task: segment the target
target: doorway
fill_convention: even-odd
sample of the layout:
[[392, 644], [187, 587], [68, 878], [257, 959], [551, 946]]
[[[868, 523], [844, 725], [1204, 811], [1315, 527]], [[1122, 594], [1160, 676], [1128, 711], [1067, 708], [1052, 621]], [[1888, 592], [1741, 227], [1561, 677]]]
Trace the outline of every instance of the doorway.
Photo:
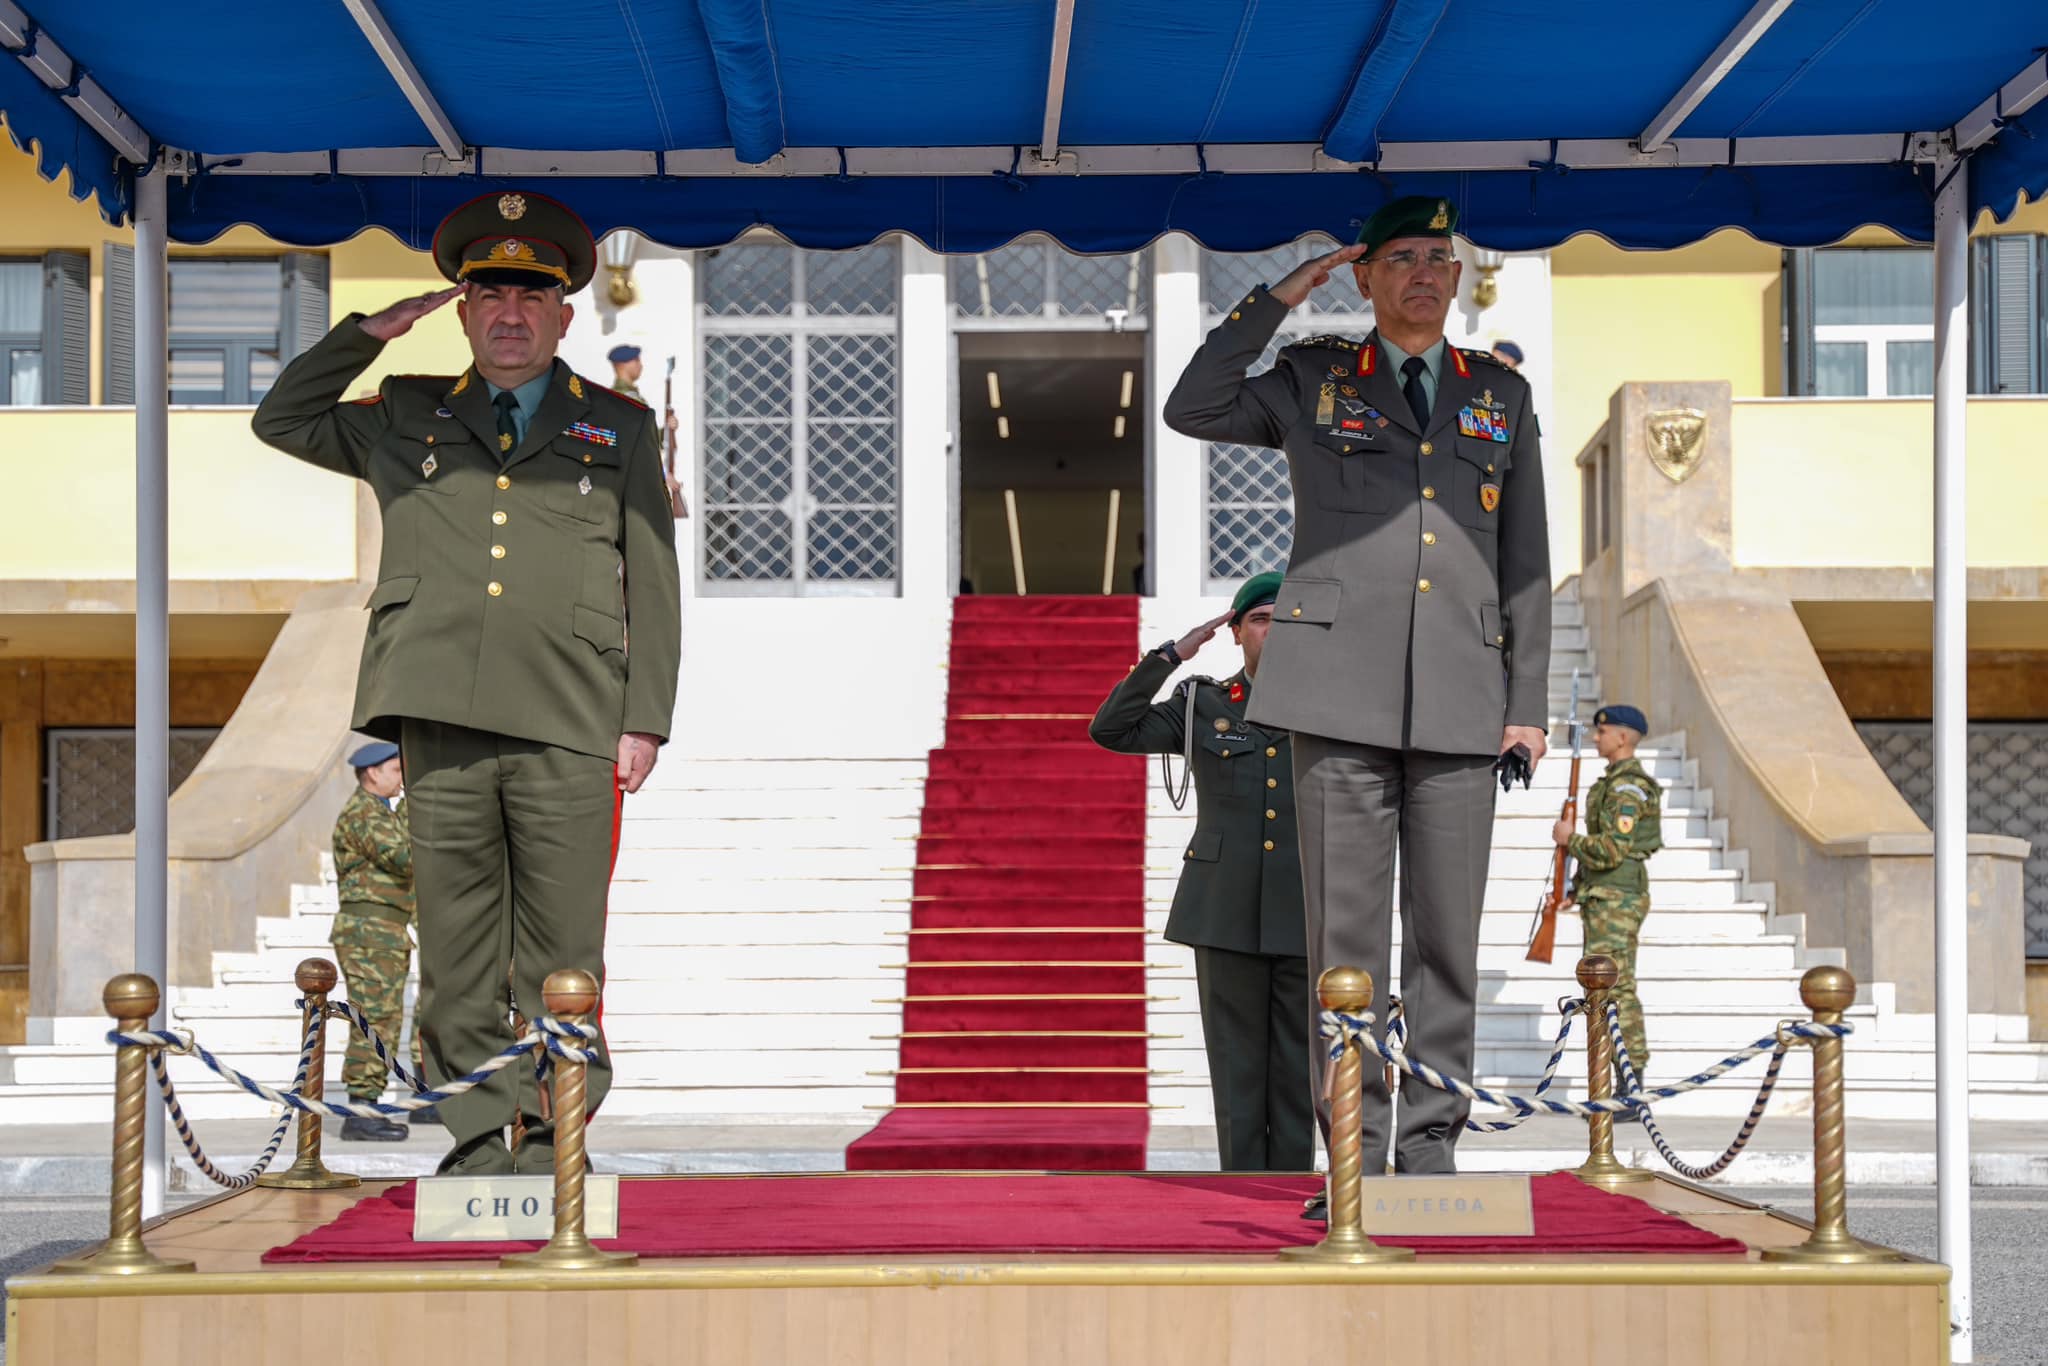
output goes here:
[[958, 332], [961, 593], [1123, 594], [1143, 592], [1145, 504], [1145, 335], [1139, 332], [1030, 331]]

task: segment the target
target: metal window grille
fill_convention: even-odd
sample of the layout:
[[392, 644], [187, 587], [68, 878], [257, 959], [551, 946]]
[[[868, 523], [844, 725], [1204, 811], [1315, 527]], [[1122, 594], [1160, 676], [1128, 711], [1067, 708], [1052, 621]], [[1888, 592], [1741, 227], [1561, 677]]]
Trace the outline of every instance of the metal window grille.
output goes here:
[[1027, 239], [987, 253], [951, 258], [950, 269], [954, 315], [970, 327], [1013, 320], [1056, 320], [1083, 317], [1115, 317], [1127, 331], [1143, 327], [1149, 310], [1151, 280], [1147, 252], [1100, 256], [1074, 255], [1043, 239]]
[[[54, 728], [45, 732], [46, 838], [53, 840], [128, 833], [135, 828], [135, 745], [133, 728]], [[170, 787], [174, 792], [196, 767], [220, 732], [217, 728], [174, 728], [170, 734]]]
[[[1206, 447], [1207, 588], [1212, 595], [1228, 595], [1247, 576], [1285, 566], [1292, 547], [1293, 498], [1286, 458], [1279, 450], [1210, 442]], [[1236, 254], [1205, 252], [1202, 260], [1203, 294], [1210, 327], [1222, 319], [1257, 286], [1278, 280], [1308, 256], [1335, 249], [1334, 239], [1313, 234], [1289, 246], [1265, 252]], [[1373, 326], [1373, 317], [1347, 273], [1340, 273], [1314, 291], [1303, 306], [1291, 312], [1250, 372], [1269, 370], [1281, 348], [1308, 336], [1334, 332], [1362, 338]]]
[[900, 344], [896, 319], [901, 253], [890, 243], [843, 252], [801, 251], [781, 244], [745, 243], [703, 254], [700, 274], [701, 400], [701, 580], [706, 592], [733, 595], [884, 594], [897, 591], [900, 534]]
[[[2027, 839], [2033, 847], [2024, 866], [2025, 948], [2028, 958], [2048, 958], [2048, 722], [1971, 722], [1968, 727], [1966, 770], [1967, 830]], [[1932, 822], [1934, 795], [1932, 727], [1926, 722], [1857, 722], [1857, 729], [1878, 763], [1920, 818]]]

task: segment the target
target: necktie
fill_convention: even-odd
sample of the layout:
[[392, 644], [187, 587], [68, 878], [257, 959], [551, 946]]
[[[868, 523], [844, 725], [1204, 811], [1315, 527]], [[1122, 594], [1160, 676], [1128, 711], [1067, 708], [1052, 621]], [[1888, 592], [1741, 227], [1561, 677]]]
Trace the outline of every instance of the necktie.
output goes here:
[[515, 421], [515, 415], [518, 409], [518, 400], [511, 390], [503, 390], [498, 393], [493, 401], [496, 412], [500, 459], [517, 445], [518, 433]]
[[1430, 413], [1430, 405], [1425, 395], [1421, 380], [1425, 367], [1424, 361], [1419, 357], [1410, 357], [1402, 363], [1403, 393], [1416, 419], [1420, 431], [1427, 431]]

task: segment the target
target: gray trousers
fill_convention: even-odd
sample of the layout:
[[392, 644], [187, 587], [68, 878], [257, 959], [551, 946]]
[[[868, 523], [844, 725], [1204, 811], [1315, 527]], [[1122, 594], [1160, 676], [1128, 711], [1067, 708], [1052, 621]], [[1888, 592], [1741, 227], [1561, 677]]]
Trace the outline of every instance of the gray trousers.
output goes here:
[[[1399, 906], [1404, 940], [1399, 982], [1411, 1055], [1457, 1077], [1470, 1078], [1474, 1054], [1478, 934], [1488, 867], [1496, 790], [1489, 757], [1382, 748], [1295, 733], [1293, 758], [1305, 897], [1310, 988], [1327, 966], [1353, 966], [1372, 974], [1376, 1033], [1384, 1035], [1391, 957], [1393, 882], [1397, 847], [1403, 872]], [[1454, 1150], [1471, 1106], [1460, 1098], [1403, 1076], [1394, 1165], [1402, 1173], [1447, 1173], [1455, 1170]], [[1364, 1169], [1369, 1175], [1384, 1168], [1392, 1108], [1379, 1059], [1369, 1056], [1364, 1071]], [[1330, 1105], [1325, 1095], [1326, 1051], [1317, 1046], [1313, 1074], [1318, 1120], [1327, 1145]]]
[[1193, 947], [1206, 1053], [1209, 1064], [1221, 1170], [1228, 1172], [1307, 1172], [1315, 1168], [1305, 1007], [1308, 994], [1303, 958], [1238, 952], [1199, 945]]

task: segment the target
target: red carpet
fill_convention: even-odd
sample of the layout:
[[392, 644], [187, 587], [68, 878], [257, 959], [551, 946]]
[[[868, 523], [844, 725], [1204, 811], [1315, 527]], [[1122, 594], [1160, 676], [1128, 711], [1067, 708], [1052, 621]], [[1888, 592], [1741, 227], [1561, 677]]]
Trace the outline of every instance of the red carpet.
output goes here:
[[846, 1151], [849, 1170], [998, 1169], [1132, 1172], [1144, 1168], [1148, 1125], [1143, 910], [1146, 769], [1142, 759], [1103, 752], [1086, 738], [1087, 720], [1138, 656], [1138, 599], [1130, 597], [962, 597], [955, 599], [945, 745], [931, 754], [917, 853], [895, 1107]]
[[[1322, 1186], [1319, 1178], [1152, 1174], [1065, 1176], [804, 1176], [643, 1178], [621, 1181], [621, 1237], [597, 1243], [651, 1257], [1016, 1255], [1065, 1253], [1270, 1256], [1280, 1248], [1319, 1240], [1322, 1228], [1299, 1219], [1302, 1200]], [[1744, 1244], [1714, 1235], [1634, 1199], [1594, 1189], [1565, 1173], [1533, 1178], [1533, 1238], [1385, 1238], [1380, 1241], [1438, 1255], [1742, 1255]], [[413, 1185], [408, 1183], [357, 1203], [332, 1222], [264, 1255], [265, 1263], [492, 1259], [539, 1243], [412, 1243]]]

